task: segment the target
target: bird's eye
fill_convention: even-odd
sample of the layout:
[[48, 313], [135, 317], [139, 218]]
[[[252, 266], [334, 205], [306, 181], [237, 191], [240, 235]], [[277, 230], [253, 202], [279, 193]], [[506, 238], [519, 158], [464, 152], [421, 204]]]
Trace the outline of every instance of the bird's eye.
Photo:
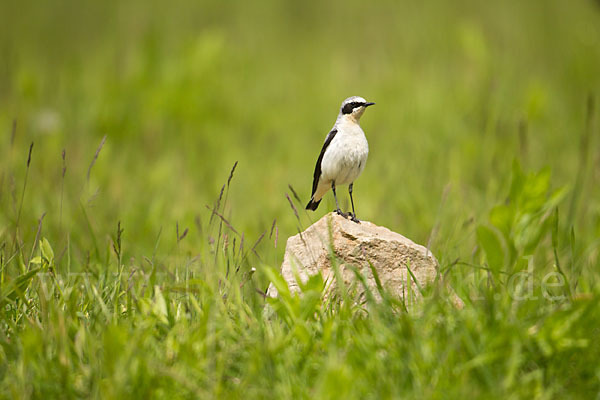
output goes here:
[[355, 108], [359, 107], [364, 105], [364, 103], [358, 102], [350, 102], [344, 106], [342, 110], [343, 114], [348, 114], [352, 113]]
[[352, 103], [348, 103], [343, 106], [342, 111], [343, 114], [348, 114], [352, 113], [353, 108]]

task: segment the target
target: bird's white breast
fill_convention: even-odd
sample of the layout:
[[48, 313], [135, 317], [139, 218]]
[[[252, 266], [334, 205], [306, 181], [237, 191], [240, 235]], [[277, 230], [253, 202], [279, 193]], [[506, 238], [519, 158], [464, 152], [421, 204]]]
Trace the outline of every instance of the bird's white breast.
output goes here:
[[322, 173], [321, 181], [335, 181], [336, 186], [352, 183], [360, 174], [364, 168], [368, 157], [368, 143], [363, 131], [358, 124], [350, 121], [343, 121], [335, 127], [339, 130], [324, 154], [321, 167]]

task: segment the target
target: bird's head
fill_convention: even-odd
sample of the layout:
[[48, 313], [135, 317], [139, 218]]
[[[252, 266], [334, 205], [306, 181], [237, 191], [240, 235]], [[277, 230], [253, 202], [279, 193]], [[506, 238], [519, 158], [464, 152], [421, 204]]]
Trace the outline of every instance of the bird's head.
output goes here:
[[367, 107], [376, 104], [372, 102], [367, 102], [364, 98], [357, 96], [346, 98], [343, 102], [340, 109], [340, 117], [349, 119], [356, 123], [357, 123]]

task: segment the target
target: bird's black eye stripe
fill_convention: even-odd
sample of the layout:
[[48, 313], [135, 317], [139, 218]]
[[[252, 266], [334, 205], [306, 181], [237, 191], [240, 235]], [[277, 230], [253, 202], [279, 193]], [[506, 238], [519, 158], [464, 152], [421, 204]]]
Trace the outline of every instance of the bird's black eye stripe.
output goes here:
[[360, 102], [349, 102], [351, 103], [347, 103], [342, 109], [342, 113], [344, 114], [348, 114], [352, 113], [353, 109], [364, 105], [366, 103]]

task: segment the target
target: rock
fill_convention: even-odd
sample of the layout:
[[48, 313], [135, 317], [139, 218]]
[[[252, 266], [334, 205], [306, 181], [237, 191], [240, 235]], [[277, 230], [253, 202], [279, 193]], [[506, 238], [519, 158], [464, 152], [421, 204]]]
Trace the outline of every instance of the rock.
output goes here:
[[[416, 244], [407, 238], [384, 227], [365, 221], [358, 224], [334, 213], [326, 215], [303, 232], [288, 239], [283, 263], [281, 267], [281, 273], [292, 292], [299, 292], [299, 287], [294, 277], [294, 269], [304, 283], [309, 276], [321, 272], [326, 282], [335, 282], [330, 253], [331, 248], [339, 262], [340, 271], [346, 284], [353, 282], [355, 274], [347, 265], [355, 265], [367, 279], [367, 283], [375, 296], [379, 298], [375, 280], [369, 265], [369, 261], [377, 272], [382, 285], [399, 298], [412, 301], [406, 297], [408, 293], [419, 296], [419, 289], [407, 270], [407, 264], [421, 287], [433, 282], [437, 273], [438, 263], [436, 259], [426, 247]], [[271, 284], [266, 295], [274, 298], [278, 295], [276, 288]], [[406, 286], [409, 281], [411, 285], [411, 290]]]

